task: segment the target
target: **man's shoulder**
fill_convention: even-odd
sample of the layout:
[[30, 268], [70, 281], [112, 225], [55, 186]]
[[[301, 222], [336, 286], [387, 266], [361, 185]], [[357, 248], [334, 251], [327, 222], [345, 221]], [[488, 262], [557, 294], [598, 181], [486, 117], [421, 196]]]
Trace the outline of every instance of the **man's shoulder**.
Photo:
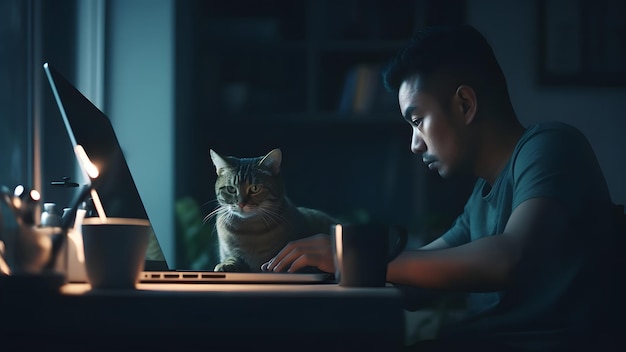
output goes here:
[[525, 194], [534, 196], [559, 194], [569, 199], [573, 195], [572, 190], [577, 189], [588, 193], [591, 188], [604, 193], [604, 179], [592, 147], [586, 137], [577, 127], [561, 122], [546, 122], [529, 127], [516, 148], [511, 165], [511, 177], [517, 188], [525, 190]]
[[539, 152], [542, 154], [549, 153], [551, 151], [557, 151], [557, 153], [568, 153], [579, 148], [586, 149], [589, 144], [587, 138], [581, 130], [574, 126], [563, 122], [555, 121], [539, 123], [529, 126], [524, 134], [518, 143], [515, 154], [523, 153], [523, 149], [532, 154]]
[[582, 131], [578, 128], [570, 124], [564, 122], [558, 121], [548, 121], [534, 124], [530, 126], [526, 129], [525, 137], [528, 138], [539, 135], [551, 135], [558, 136], [556, 135], [582, 137], [583, 135]]
[[[593, 162], [593, 152], [588, 142], [582, 132], [573, 126], [562, 122], [546, 122], [529, 126], [517, 145], [510, 164], [510, 174], [516, 184], [524, 179], [533, 183], [546, 179], [546, 175], [565, 177], [565, 175], [582, 175], [578, 171], [583, 164], [591, 166]], [[522, 178], [523, 174], [529, 177]]]

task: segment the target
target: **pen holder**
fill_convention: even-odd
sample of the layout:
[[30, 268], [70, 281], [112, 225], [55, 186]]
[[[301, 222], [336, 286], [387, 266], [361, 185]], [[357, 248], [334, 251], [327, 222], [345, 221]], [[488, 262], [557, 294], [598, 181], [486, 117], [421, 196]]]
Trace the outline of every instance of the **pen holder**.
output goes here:
[[5, 293], [13, 292], [17, 294], [29, 293], [27, 294], [57, 292], [62, 285], [66, 283], [66, 275], [55, 268], [50, 266], [54, 245], [65, 234], [58, 228], [42, 227], [20, 224], [9, 234], [11, 239], [5, 251], [7, 259], [3, 264], [7, 265], [2, 269], [3, 273], [0, 277], [0, 292]]
[[[64, 276], [67, 282], [87, 282], [82, 235], [80, 228], [80, 220], [76, 226], [64, 231], [61, 227], [46, 227], [19, 225], [17, 234], [14, 238], [11, 254], [10, 267], [11, 275], [46, 275], [51, 274]], [[80, 211], [76, 219], [81, 218], [82, 214]]]
[[13, 260], [11, 267], [13, 274], [41, 274], [47, 266], [52, 256], [53, 243], [56, 237], [64, 235], [60, 227], [40, 227], [32, 225], [19, 224], [17, 236], [15, 235], [13, 252], [12, 256]]

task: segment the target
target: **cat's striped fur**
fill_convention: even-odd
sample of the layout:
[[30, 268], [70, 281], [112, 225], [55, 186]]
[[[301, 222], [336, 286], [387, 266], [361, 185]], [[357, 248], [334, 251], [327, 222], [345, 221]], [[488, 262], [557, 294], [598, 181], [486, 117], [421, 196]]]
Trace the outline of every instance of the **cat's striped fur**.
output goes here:
[[218, 238], [220, 263], [215, 266], [215, 271], [261, 272], [261, 266], [279, 252], [288, 242], [320, 233], [328, 233], [331, 225], [337, 222], [332, 217], [319, 210], [294, 206], [286, 195], [280, 172], [282, 157], [281, 149], [274, 149], [264, 156], [252, 158], [242, 158], [230, 156], [222, 156], [210, 149], [210, 154], [218, 176], [215, 185], [218, 206], [207, 218], [216, 216], [215, 226]]

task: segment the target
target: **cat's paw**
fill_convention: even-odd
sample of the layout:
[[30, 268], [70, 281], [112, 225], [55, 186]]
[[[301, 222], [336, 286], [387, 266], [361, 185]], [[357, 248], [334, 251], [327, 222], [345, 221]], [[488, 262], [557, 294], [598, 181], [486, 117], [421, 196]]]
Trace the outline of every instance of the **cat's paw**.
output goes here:
[[237, 266], [232, 264], [226, 263], [220, 263], [216, 265], [214, 269], [215, 272], [237, 272]]
[[229, 258], [224, 261], [216, 265], [214, 269], [215, 272], [245, 272], [249, 270], [246, 265], [236, 258]]

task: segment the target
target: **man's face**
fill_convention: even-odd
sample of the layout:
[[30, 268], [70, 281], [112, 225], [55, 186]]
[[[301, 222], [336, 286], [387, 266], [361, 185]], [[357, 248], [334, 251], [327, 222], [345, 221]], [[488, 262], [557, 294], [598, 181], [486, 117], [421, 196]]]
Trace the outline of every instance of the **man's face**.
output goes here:
[[467, 159], [467, 145], [465, 135], [467, 130], [462, 107], [455, 98], [455, 91], [451, 89], [443, 105], [435, 96], [424, 91], [418, 75], [404, 81], [399, 89], [399, 105], [404, 118], [412, 127], [411, 151], [416, 154], [422, 154], [423, 161], [430, 170], [438, 172], [442, 177], [447, 178], [457, 173], [463, 172]]

